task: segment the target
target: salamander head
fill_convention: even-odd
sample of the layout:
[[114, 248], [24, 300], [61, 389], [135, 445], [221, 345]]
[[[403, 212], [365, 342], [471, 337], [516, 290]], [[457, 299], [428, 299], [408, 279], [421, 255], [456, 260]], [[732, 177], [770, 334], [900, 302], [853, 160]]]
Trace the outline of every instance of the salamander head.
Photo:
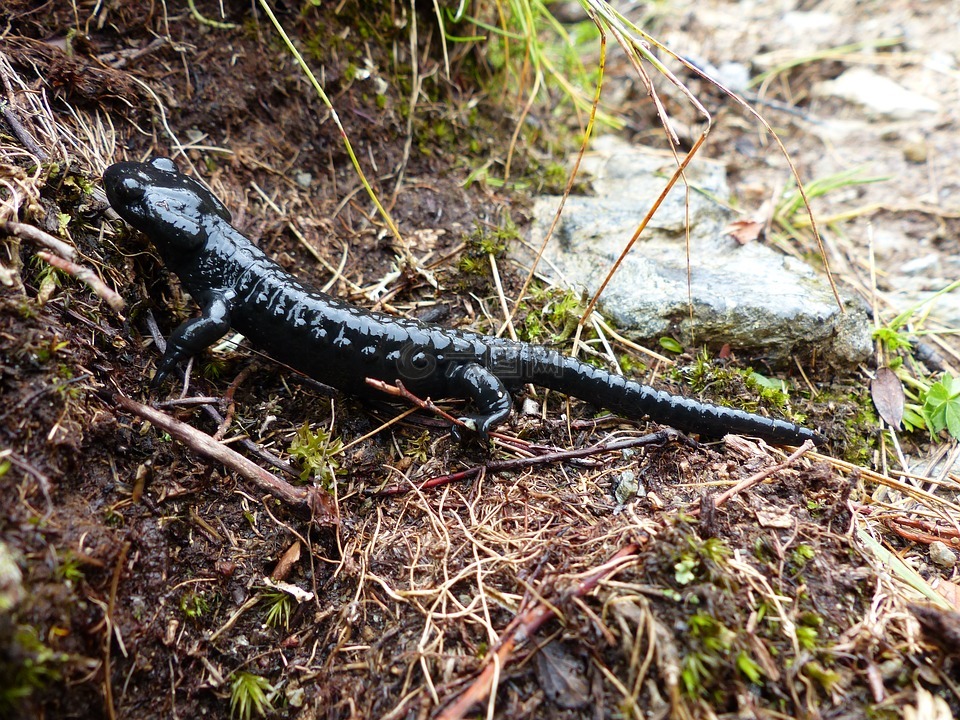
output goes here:
[[202, 246], [206, 241], [212, 217], [217, 217], [229, 222], [231, 217], [225, 206], [208, 190], [198, 182], [180, 173], [173, 161], [167, 158], [156, 158], [148, 163], [124, 162], [114, 164], [107, 168], [103, 176], [105, 191], [111, 205], [120, 216], [134, 227], [144, 233], [162, 250], [190, 250]]

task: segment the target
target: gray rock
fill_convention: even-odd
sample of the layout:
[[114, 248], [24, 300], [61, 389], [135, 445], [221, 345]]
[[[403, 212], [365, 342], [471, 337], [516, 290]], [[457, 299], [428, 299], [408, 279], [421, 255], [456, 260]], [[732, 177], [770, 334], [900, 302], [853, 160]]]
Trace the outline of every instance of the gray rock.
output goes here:
[[618, 505], [622, 506], [637, 497], [646, 497], [646, 492], [638, 480], [634, 471], [628, 469], [621, 472], [618, 478], [614, 481], [613, 488], [613, 493]]
[[930, 560], [935, 564], [941, 567], [947, 568], [951, 568], [955, 566], [957, 561], [957, 557], [953, 550], [947, 545], [941, 541], [933, 541], [929, 547], [929, 552]]
[[940, 111], [941, 105], [933, 99], [907, 89], [892, 80], [863, 67], [853, 67], [833, 80], [822, 83], [815, 89], [815, 94], [821, 95], [834, 96], [862, 106], [870, 117], [895, 120], [905, 120]]
[[[689, 183], [690, 275], [694, 321], [690, 321], [685, 244], [686, 211], [683, 186], [678, 185], [668, 196], [602, 295], [602, 310], [620, 326], [647, 341], [674, 334], [685, 342], [718, 346], [728, 343], [735, 348], [759, 351], [775, 362], [788, 362], [792, 354], [808, 355], [816, 350], [818, 357], [839, 365], [859, 363], [871, 353], [870, 329], [863, 303], [847, 301], [847, 313], [840, 313], [828, 284], [809, 267], [758, 242], [741, 245], [724, 232], [735, 215], [718, 201], [729, 197], [723, 164], [698, 159], [686, 175]], [[556, 283], [595, 292], [675, 167], [671, 157], [632, 146], [615, 137], [597, 138], [593, 153], [582, 165], [593, 178], [594, 196], [570, 196], [539, 270]], [[558, 197], [541, 197], [535, 202], [531, 246], [539, 247], [560, 202]]]

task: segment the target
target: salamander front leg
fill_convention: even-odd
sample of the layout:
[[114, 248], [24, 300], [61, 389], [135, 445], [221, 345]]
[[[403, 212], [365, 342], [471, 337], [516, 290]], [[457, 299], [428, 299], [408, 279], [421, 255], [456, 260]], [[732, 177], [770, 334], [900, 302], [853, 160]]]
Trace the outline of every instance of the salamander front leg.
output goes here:
[[194, 355], [223, 337], [230, 328], [230, 307], [227, 298], [222, 294], [216, 294], [203, 309], [201, 316], [184, 322], [170, 335], [165, 353], [159, 364], [151, 385], [155, 387], [175, 368], [178, 363]]
[[[449, 374], [450, 387], [453, 395], [470, 398], [479, 410], [476, 414], [469, 414], [459, 418], [466, 426], [484, 438], [489, 430], [504, 422], [509, 416], [512, 406], [512, 401], [509, 393], [499, 378], [481, 365], [474, 363], [467, 363], [456, 367]], [[452, 433], [459, 439], [456, 426]]]

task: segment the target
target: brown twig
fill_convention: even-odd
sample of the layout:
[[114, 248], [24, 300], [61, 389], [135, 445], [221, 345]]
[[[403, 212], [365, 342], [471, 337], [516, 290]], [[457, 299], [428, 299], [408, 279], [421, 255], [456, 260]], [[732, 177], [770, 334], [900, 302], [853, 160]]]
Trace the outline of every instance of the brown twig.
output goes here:
[[[505, 632], [499, 645], [493, 653], [488, 654], [487, 664], [470, 687], [438, 716], [438, 720], [459, 720], [467, 715], [475, 705], [484, 701], [494, 689], [494, 681], [507, 663], [511, 660], [514, 648], [527, 642], [545, 622], [556, 615], [555, 608], [561, 603], [538, 602], [516, 617]], [[639, 543], [632, 543], [622, 548], [607, 561], [566, 593], [567, 598], [581, 598], [594, 589], [597, 585], [634, 559], [637, 552], [641, 547]]]
[[[289, 464], [277, 456], [258, 445], [248, 438], [243, 438], [238, 441], [247, 451], [278, 468], [290, 477], [298, 478], [300, 473]], [[152, 314], [148, 312], [146, 318], [148, 328], [155, 343], [160, 352], [165, 352], [166, 342], [161, 333]], [[220, 426], [224, 423], [224, 418], [215, 406], [220, 401], [214, 398], [209, 404], [200, 404], [205, 414]], [[177, 400], [167, 400], [165, 404], [176, 404], [189, 403], [192, 398], [181, 398]]]
[[217, 461], [293, 507], [314, 514], [323, 507], [322, 493], [318, 488], [306, 487], [297, 487], [270, 473], [246, 458], [189, 425], [155, 409], [144, 405], [114, 391], [105, 390], [100, 394], [107, 402], [150, 422], [199, 454]]
[[132, 543], [128, 539], [122, 546], [114, 568], [111, 582], [109, 599], [105, 610], [104, 669], [104, 692], [107, 715], [110, 720], [115, 720], [116, 716], [111, 679], [111, 654], [112, 638], [114, 631], [114, 614], [120, 577], [122, 571]]
[[368, 377], [365, 382], [372, 387], [386, 394], [401, 398], [422, 409], [445, 419], [457, 426], [466, 428], [465, 423], [446, 412], [437, 406], [430, 398], [424, 399], [418, 397], [405, 388], [402, 382], [398, 380], [395, 385], [393, 385], [383, 381]]
[[[618, 451], [634, 447], [653, 444], [661, 444], [675, 439], [693, 442], [677, 431], [670, 428], [665, 428], [659, 431], [641, 436], [608, 442], [603, 442], [582, 448], [552, 452], [530, 457], [523, 457], [504, 460], [496, 460], [458, 472], [432, 478], [417, 486], [419, 490], [428, 489], [444, 484], [470, 478], [482, 472], [501, 472], [517, 470], [535, 465], [559, 462], [609, 452]], [[405, 485], [392, 485], [371, 493], [377, 496], [391, 496], [408, 492], [411, 488]]]
[[[907, 540], [928, 545], [936, 541], [944, 542], [955, 547], [960, 546], [960, 535], [956, 528], [945, 526], [940, 523], [903, 517], [886, 517], [883, 522], [895, 533]], [[906, 528], [916, 528], [910, 531]]]
[[[743, 480], [724, 492], [716, 496], [714, 507], [718, 507], [736, 495], [758, 484], [770, 476], [791, 466], [804, 455], [816, 448], [811, 440], [807, 440], [787, 458], [782, 462], [764, 469]], [[696, 516], [700, 515], [700, 507], [687, 510], [688, 515]]]
[[118, 314], [125, 308], [125, 301], [114, 291], [105, 285], [93, 270], [75, 263], [46, 251], [38, 251], [37, 257], [78, 280], [86, 284]]
[[232, 423], [236, 407], [234, 399], [236, 391], [242, 383], [248, 378], [252, 371], [254, 365], [247, 365], [234, 379], [229, 386], [224, 396], [224, 402], [227, 408], [223, 420], [219, 423], [218, 428], [213, 437], [219, 443]]
[[20, 238], [48, 248], [64, 259], [72, 261], [76, 260], [76, 250], [69, 244], [31, 225], [12, 221], [0, 221], [0, 233]]
[[27, 150], [42, 162], [48, 161], [49, 156], [38, 144], [31, 134], [26, 128], [17, 115], [10, 104], [4, 101], [0, 101], [0, 111], [14, 135]]

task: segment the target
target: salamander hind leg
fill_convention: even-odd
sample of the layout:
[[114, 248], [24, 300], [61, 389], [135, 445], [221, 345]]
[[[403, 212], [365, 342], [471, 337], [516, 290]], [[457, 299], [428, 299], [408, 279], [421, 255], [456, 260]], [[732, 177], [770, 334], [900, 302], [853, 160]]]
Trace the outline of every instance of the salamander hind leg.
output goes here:
[[[451, 394], [472, 400], [479, 412], [472, 414], [467, 414], [459, 419], [469, 428], [481, 436], [486, 436], [488, 431], [504, 422], [508, 417], [512, 408], [512, 402], [509, 392], [498, 377], [482, 366], [476, 363], [466, 363], [455, 367], [447, 373]], [[453, 434], [457, 437], [456, 427]]]
[[155, 387], [163, 381], [179, 362], [188, 358], [222, 338], [230, 328], [230, 307], [225, 295], [216, 295], [203, 309], [201, 316], [184, 322], [171, 334], [164, 355], [159, 364], [151, 385]]

